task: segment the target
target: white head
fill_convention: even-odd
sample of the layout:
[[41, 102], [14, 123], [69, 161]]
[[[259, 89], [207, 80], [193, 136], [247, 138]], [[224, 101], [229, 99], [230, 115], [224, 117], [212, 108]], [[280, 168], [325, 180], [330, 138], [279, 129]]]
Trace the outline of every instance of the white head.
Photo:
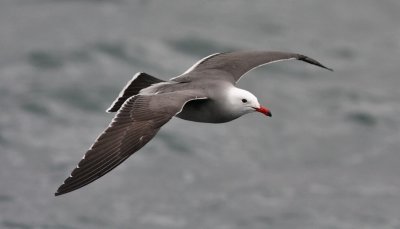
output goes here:
[[257, 111], [271, 117], [271, 113], [269, 109], [260, 105], [257, 98], [251, 93], [248, 91], [234, 87], [232, 87], [228, 92], [229, 109], [234, 113], [239, 116], [241, 116], [245, 114]]

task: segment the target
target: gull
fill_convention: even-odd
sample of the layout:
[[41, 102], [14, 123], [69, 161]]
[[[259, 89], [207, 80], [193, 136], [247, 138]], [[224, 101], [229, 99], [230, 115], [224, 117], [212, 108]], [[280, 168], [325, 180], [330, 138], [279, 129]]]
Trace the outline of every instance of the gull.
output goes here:
[[137, 73], [127, 84], [107, 111], [117, 113], [109, 125], [88, 150], [71, 174], [58, 189], [55, 194], [56, 196], [76, 190], [98, 179], [113, 169], [139, 150], [153, 138], [164, 124], [174, 117], [190, 121], [208, 123], [223, 123], [231, 121], [249, 113], [258, 112], [271, 117], [271, 113], [269, 109], [261, 105], [255, 95], [248, 91], [236, 87], [236, 83], [249, 71], [260, 66], [278, 61], [295, 59], [333, 71], [313, 59], [304, 55], [294, 53], [270, 51], [238, 51], [234, 52], [212, 54], [200, 60], [182, 74], [167, 81], [162, 80], [142, 72]]

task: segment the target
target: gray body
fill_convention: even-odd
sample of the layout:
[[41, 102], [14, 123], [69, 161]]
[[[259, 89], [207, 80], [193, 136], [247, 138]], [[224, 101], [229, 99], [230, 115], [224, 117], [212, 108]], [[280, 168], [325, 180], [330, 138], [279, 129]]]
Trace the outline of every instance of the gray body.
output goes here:
[[190, 121], [210, 123], [222, 123], [230, 121], [239, 117], [240, 116], [225, 111], [226, 109], [225, 105], [228, 98], [224, 92], [228, 88], [233, 87], [233, 85], [224, 81], [216, 79], [207, 80], [205, 85], [202, 80], [195, 79], [189, 82], [182, 82], [172, 81], [154, 84], [154, 85], [141, 91], [142, 94], [159, 94], [191, 90], [192, 91], [200, 91], [203, 98], [189, 101], [185, 103], [181, 111], [175, 116], [179, 118]]

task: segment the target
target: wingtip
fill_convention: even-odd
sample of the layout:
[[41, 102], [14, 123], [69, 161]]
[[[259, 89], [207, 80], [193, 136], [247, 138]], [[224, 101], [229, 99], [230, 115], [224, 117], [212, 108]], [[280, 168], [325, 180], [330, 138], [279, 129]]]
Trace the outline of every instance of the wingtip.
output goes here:
[[61, 189], [63, 186], [62, 184], [56, 191], [54, 194], [54, 196], [58, 196], [64, 194], [66, 193], [64, 191], [63, 193]]
[[333, 72], [335, 71], [331, 68], [325, 66], [321, 64], [322, 65], [316, 65], [318, 66], [325, 69], [330, 71]]
[[304, 55], [299, 54], [297, 59], [313, 65], [326, 69], [333, 72], [334, 70], [331, 68], [325, 66], [319, 62], [311, 58]]
[[333, 72], [334, 70], [332, 68], [325, 66], [318, 62], [320, 64], [316, 66], [318, 66], [325, 69]]
[[116, 112], [118, 109], [117, 110], [115, 106], [118, 100], [117, 98], [111, 105], [111, 106], [106, 109], [105, 112], [110, 113]]
[[119, 107], [117, 107], [114, 105], [118, 102], [116, 101], [114, 101], [112, 105], [104, 111], [108, 112], [106, 113], [113, 113], [117, 111], [118, 111]]
[[56, 197], [67, 193], [71, 191], [67, 191], [64, 189], [65, 181], [56, 191], [54, 194], [55, 197], [56, 195]]
[[60, 190], [60, 187], [54, 194], [55, 197], [66, 194], [70, 192], [75, 190], [76, 189], [72, 190]]

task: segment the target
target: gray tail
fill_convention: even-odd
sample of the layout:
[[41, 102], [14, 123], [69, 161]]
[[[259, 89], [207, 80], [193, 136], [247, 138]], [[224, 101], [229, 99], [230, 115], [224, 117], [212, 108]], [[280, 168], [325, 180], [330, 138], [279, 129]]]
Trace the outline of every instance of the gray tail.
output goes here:
[[138, 94], [141, 90], [150, 86], [156, 83], [165, 82], [165, 81], [159, 79], [145, 73], [141, 72], [139, 72], [133, 76], [132, 80], [130, 80], [120, 93], [118, 97], [107, 110], [107, 112], [115, 112], [119, 110], [124, 102], [129, 98], [133, 96]]

